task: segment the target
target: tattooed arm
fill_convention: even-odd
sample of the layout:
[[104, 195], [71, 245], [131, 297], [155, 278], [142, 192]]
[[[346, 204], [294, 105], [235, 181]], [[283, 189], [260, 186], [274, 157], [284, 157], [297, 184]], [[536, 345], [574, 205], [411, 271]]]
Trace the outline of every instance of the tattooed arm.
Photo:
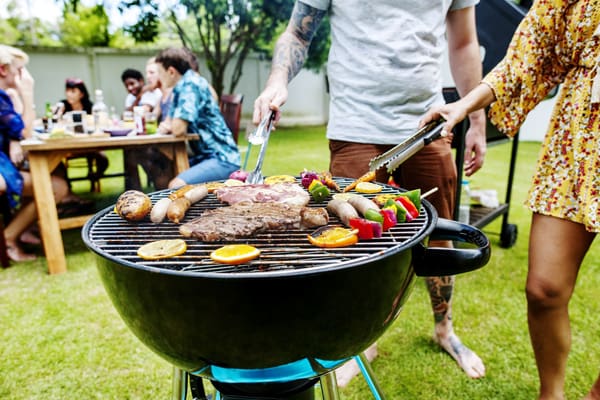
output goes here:
[[279, 107], [283, 105], [287, 99], [288, 94], [287, 85], [296, 76], [304, 64], [310, 44], [326, 12], [309, 6], [299, 1], [295, 5], [289, 22], [285, 32], [281, 35], [276, 44], [272, 62], [271, 71], [264, 90], [256, 100], [254, 104], [253, 123], [258, 124], [263, 116], [271, 109], [277, 111], [276, 121], [280, 118]]

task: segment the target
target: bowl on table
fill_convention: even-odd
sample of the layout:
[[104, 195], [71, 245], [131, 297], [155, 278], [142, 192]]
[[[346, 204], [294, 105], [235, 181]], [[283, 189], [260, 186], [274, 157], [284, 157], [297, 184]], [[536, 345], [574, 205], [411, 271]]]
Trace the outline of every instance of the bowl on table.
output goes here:
[[119, 136], [126, 136], [130, 134], [133, 130], [134, 129], [129, 128], [125, 128], [120, 127], [116, 128], [112, 128], [104, 129], [104, 132], [108, 133], [112, 136], [118, 137]]

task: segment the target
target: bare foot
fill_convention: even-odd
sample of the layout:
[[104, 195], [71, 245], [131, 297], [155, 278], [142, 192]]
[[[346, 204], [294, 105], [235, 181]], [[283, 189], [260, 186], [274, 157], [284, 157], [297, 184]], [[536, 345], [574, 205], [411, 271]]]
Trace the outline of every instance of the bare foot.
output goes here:
[[15, 244], [7, 244], [7, 252], [9, 259], [16, 262], [36, 260], [37, 256], [32, 254], [25, 253], [20, 247]]
[[485, 367], [482, 361], [477, 354], [465, 346], [454, 332], [450, 330], [450, 333], [445, 335], [435, 332], [432, 339], [441, 346], [447, 353], [451, 355], [470, 378], [480, 378], [485, 376]]
[[22, 233], [19, 239], [22, 243], [37, 245], [41, 244], [41, 240], [32, 230], [28, 229]]
[[[350, 381], [357, 375], [361, 372], [357, 362], [353, 359], [350, 360], [337, 369], [335, 370], [336, 378], [337, 383], [338, 387], [343, 387], [347, 386]], [[365, 352], [368, 360], [370, 362], [377, 357], [377, 343], [373, 343]]]

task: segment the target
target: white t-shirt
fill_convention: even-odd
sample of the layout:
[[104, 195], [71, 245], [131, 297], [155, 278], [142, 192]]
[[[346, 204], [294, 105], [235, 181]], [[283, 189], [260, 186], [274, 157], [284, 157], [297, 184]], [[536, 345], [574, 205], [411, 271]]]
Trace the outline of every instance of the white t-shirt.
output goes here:
[[[144, 105], [148, 105], [153, 108], [157, 106], [161, 100], [162, 94], [161, 89], [157, 88], [152, 91], [143, 93], [139, 103], [137, 104], [141, 106]], [[130, 93], [128, 93], [125, 100], [125, 108], [129, 108], [134, 104], [136, 97]]]
[[447, 46], [445, 21], [448, 11], [475, 5], [479, 0], [301, 0], [305, 4], [329, 12], [331, 24], [331, 46], [327, 66], [330, 91], [330, 109], [327, 138], [360, 143], [396, 144], [414, 133], [422, 116], [432, 105], [443, 103], [441, 76], [443, 56]]

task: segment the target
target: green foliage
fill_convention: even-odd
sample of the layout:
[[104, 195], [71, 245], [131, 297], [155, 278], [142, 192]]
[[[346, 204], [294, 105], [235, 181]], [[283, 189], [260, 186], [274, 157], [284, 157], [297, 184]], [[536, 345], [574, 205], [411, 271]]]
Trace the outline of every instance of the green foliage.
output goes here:
[[160, 21], [158, 13], [158, 5], [152, 0], [122, 0], [118, 7], [121, 12], [126, 8], [135, 7], [139, 8], [142, 11], [136, 23], [130, 26], [125, 28], [125, 31], [132, 35], [136, 42], [141, 43], [149, 43], [154, 42], [159, 32], [159, 27]]
[[[168, 20], [175, 28], [181, 44], [204, 56], [212, 79], [212, 83], [218, 93], [227, 92], [234, 92], [241, 76], [244, 62], [250, 52], [263, 53], [267, 58], [271, 57], [275, 41], [287, 24], [294, 4], [294, 0], [182, 0], [174, 7], [168, 10]], [[316, 71], [325, 62], [329, 41], [329, 25], [325, 22], [320, 28], [311, 46], [306, 66]], [[138, 7], [141, 11], [140, 26], [126, 28], [131, 32], [133, 28], [143, 33], [148, 40], [152, 35], [150, 31], [153, 19], [143, 22], [152, 15], [158, 19], [158, 11], [152, 0], [122, 0], [121, 7]], [[231, 72], [229, 83], [225, 82], [225, 69]]]
[[61, 32], [61, 38], [64, 45], [76, 47], [107, 47], [110, 43], [110, 35], [108, 30], [109, 20], [103, 5], [97, 5], [92, 7], [87, 7], [79, 6], [76, 13], [69, 12], [65, 12], [62, 23], [60, 24]]
[[28, 45], [32, 45], [55, 46], [59, 44], [58, 35], [56, 31], [49, 24], [44, 22], [37, 18], [25, 18], [22, 14], [22, 10], [14, 0], [10, 0], [5, 8], [8, 16], [6, 19], [0, 19], [0, 38], [2, 38], [2, 43], [19, 46]]
[[0, 22], [0, 35], [3, 39], [2, 41], [7, 44], [14, 44], [18, 43], [19, 39], [22, 35], [21, 31], [17, 27], [12, 24], [10, 19], [2, 19]]

